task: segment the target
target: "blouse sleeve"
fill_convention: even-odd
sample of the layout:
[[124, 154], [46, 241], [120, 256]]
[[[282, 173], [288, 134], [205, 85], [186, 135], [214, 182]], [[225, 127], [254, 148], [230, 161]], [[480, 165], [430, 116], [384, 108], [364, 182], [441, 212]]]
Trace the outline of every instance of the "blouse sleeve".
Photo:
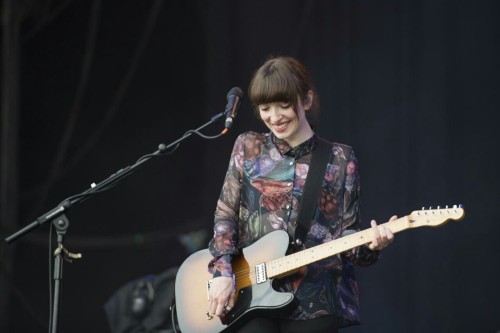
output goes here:
[[[358, 162], [353, 151], [351, 155], [346, 167], [346, 176], [344, 194], [344, 207], [343, 228], [344, 232], [355, 231], [359, 231], [361, 228], [360, 203], [360, 177], [358, 167]], [[363, 245], [346, 252], [344, 256], [357, 265], [362, 266], [370, 265], [377, 261], [380, 255], [380, 251], [373, 251], [369, 249], [367, 245]]]
[[233, 276], [231, 263], [232, 257], [238, 253], [237, 245], [238, 243], [238, 220], [240, 199], [242, 172], [242, 166], [244, 155], [244, 134], [241, 134], [236, 140], [233, 149], [220, 196], [217, 202], [214, 218], [214, 236], [209, 244], [209, 249], [214, 258], [209, 262], [209, 271], [214, 277], [221, 276]]

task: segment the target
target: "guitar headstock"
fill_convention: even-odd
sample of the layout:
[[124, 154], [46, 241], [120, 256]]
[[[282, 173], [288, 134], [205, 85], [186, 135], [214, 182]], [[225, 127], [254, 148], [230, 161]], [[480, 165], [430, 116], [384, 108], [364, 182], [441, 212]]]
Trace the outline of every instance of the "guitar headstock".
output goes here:
[[409, 215], [410, 227], [431, 226], [438, 226], [452, 220], [458, 221], [464, 218], [464, 210], [461, 205], [455, 205], [451, 207], [440, 208], [438, 205], [437, 209], [425, 209], [414, 211]]

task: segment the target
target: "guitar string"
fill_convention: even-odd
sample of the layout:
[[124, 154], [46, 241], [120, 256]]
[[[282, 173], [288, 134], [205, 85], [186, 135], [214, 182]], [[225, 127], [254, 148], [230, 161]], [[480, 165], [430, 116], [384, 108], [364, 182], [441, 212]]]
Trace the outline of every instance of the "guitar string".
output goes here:
[[[248, 276], [251, 280], [255, 280], [257, 274], [252, 271], [254, 270], [246, 269], [242, 269], [235, 273], [234, 272], [235, 278], [240, 278], [245, 276], [248, 275]], [[287, 271], [287, 270], [280, 272], [283, 273]], [[304, 261], [303, 258], [301, 258], [301, 261]], [[289, 264], [289, 261], [287, 261], [286, 264]], [[330, 247], [330, 251], [332, 249], [331, 245]], [[270, 264], [268, 263], [265, 265], [267, 266]], [[318, 250], [317, 248], [316, 251]], [[283, 259], [282, 257], [281, 259]]]
[[[344, 240], [346, 242], [345, 246], [346, 245], [356, 240], [358, 241], [362, 239], [366, 239], [367, 233], [368, 233], [370, 229], [364, 229], [366, 230], [358, 231], [356, 234], [352, 235], [346, 236]], [[249, 269], [243, 269], [235, 273], [235, 279], [243, 277], [247, 275], [248, 275], [249, 279], [254, 280], [257, 274], [250, 271], [252, 270]], [[390, 221], [384, 224], [390, 224], [394, 227], [397, 228], [392, 232], [398, 232], [400, 228], [401, 230], [402, 225], [399, 225], [404, 222], [404, 217], [393, 221]], [[331, 246], [329, 249], [332, 250]], [[323, 244], [321, 245], [327, 245], [325, 244], [327, 243]]]
[[[344, 237], [343, 241], [345, 242], [345, 245], [352, 243], [354, 241], [358, 241], [367, 237], [363, 231], [371, 230], [369, 229], [358, 232], [357, 234], [351, 235]], [[334, 248], [333, 244], [324, 243], [320, 245], [315, 248], [309, 248], [301, 254], [304, 255], [304, 252], [312, 252], [309, 254], [313, 255], [313, 252], [320, 253], [326, 249], [330, 251]], [[235, 273], [235, 278], [240, 278], [246, 275], [248, 275], [250, 279], [255, 279], [257, 274], [253, 272], [249, 269], [243, 269]], [[298, 254], [301, 252], [297, 252], [297, 253], [290, 255], [290, 257]], [[311, 258], [305, 258], [307, 262]], [[304, 258], [299, 259], [303, 262]], [[290, 261], [285, 262], [288, 264]], [[267, 262], [266, 266], [269, 264]]]

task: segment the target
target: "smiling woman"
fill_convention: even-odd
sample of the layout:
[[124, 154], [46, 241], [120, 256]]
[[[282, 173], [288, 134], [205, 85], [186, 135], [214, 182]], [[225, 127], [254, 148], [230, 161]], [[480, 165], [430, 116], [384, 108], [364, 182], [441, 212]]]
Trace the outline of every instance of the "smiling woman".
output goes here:
[[249, 92], [249, 96], [252, 102], [255, 106], [257, 116], [260, 116], [260, 105], [279, 102], [285, 105], [291, 105], [293, 110], [298, 110], [299, 102], [308, 106], [306, 116], [311, 125], [316, 121], [316, 116], [319, 111], [319, 98], [309, 73], [305, 67], [295, 59], [290, 57], [278, 57], [269, 59], [260, 69], [256, 71], [250, 83]]
[[[281, 57], [269, 60], [256, 72], [250, 84], [249, 92], [249, 96], [256, 108], [259, 117], [277, 138], [287, 141], [290, 146], [294, 147], [298, 145], [311, 137], [314, 133], [305, 115], [317, 110], [317, 103], [313, 104], [315, 100], [315, 94], [313, 85], [309, 73], [297, 60], [288, 57]], [[315, 108], [311, 107], [315, 104]]]
[[[266, 61], [255, 73], [249, 87], [249, 95], [258, 116], [269, 129], [270, 133], [245, 132], [236, 140], [215, 214], [214, 237], [208, 247], [213, 258], [209, 264], [209, 272], [214, 276], [209, 285], [209, 317], [217, 316], [224, 325], [240, 328], [240, 332], [299, 332], [303, 331], [336, 332], [339, 327], [357, 324], [359, 312], [357, 288], [352, 264], [369, 265], [378, 260], [380, 250], [393, 241], [392, 232], [372, 221], [373, 237], [369, 243], [311, 264], [306, 264], [293, 274], [276, 280], [273, 287], [292, 296], [297, 306], [284, 309], [266, 316], [264, 309], [280, 308], [261, 300], [275, 298], [262, 296], [260, 291], [252, 289], [251, 295], [258, 294], [257, 300], [249, 300], [242, 296], [241, 281], [247, 277], [255, 285], [266, 281], [266, 272], [253, 274], [238, 266], [240, 254], [262, 246], [252, 246], [274, 231], [286, 231], [285, 238], [296, 239], [294, 250], [300, 251], [320, 245], [360, 228], [359, 199], [359, 177], [356, 158], [350, 146], [330, 143], [318, 137], [307, 117], [319, 110], [314, 87], [308, 71], [298, 60], [288, 57], [276, 57]], [[311, 212], [299, 220], [299, 210], [309, 204], [304, 190], [307, 179], [318, 180], [316, 187], [318, 195], [311, 195]], [[326, 164], [315, 164], [319, 172], [310, 171], [314, 156], [325, 156]], [[270, 242], [270, 253], [281, 247], [279, 242]], [[249, 315], [253, 307], [261, 309], [256, 317]], [[308, 177], [310, 173], [318, 177]]]
[[[290, 103], [276, 102], [267, 104], [263, 104], [258, 106], [260, 118], [264, 123], [273, 133], [277, 138], [285, 140], [293, 147], [310, 138], [314, 133], [306, 119], [305, 113], [310, 109], [310, 103], [304, 106], [299, 99], [295, 110]], [[311, 90], [308, 95], [308, 100], [312, 100], [313, 95]]]

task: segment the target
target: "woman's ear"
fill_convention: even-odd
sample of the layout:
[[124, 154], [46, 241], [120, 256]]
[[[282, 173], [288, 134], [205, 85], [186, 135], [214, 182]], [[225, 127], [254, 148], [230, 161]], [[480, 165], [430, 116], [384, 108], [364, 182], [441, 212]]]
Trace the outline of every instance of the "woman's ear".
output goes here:
[[313, 101], [314, 95], [312, 90], [309, 90], [307, 93], [304, 103], [304, 108], [305, 110], [309, 110], [311, 108]]

